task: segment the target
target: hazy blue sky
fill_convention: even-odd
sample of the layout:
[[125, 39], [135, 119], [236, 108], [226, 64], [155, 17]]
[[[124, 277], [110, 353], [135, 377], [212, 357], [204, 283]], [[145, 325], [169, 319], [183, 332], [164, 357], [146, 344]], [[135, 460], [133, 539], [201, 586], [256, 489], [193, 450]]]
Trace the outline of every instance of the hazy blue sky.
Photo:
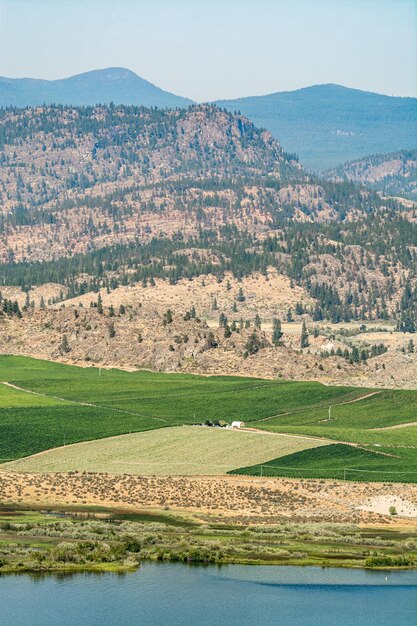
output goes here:
[[127, 67], [161, 87], [196, 100], [226, 98], [288, 90], [316, 83], [332, 82], [367, 90], [396, 95], [417, 95], [417, 0], [0, 0], [0, 75], [19, 77], [59, 78], [92, 69], [114, 66]]

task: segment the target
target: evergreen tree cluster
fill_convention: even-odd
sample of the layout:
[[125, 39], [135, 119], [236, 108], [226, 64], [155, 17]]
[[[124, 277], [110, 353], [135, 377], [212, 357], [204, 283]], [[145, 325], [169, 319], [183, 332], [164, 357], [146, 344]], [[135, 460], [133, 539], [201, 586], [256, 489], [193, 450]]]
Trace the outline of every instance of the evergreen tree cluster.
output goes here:
[[10, 317], [15, 316], [21, 319], [22, 315], [17, 300], [3, 299], [3, 297], [0, 301], [1, 309], [5, 315]]

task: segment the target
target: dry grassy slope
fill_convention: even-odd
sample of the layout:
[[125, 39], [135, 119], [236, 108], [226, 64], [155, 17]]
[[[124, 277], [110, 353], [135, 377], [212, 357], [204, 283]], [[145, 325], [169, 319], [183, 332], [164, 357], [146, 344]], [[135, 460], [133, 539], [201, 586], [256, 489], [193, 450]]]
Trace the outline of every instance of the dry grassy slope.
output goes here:
[[[55, 283], [46, 283], [42, 285], [33, 287], [29, 292], [29, 299], [31, 303], [33, 302], [36, 307], [40, 306], [42, 298], [46, 306], [49, 301], [60, 299], [62, 296], [66, 297], [67, 289], [65, 286]], [[2, 298], [18, 302], [20, 309], [25, 305], [27, 298], [26, 292], [23, 292], [21, 288], [14, 286], [1, 286], [0, 291]]]
[[[1, 319], [0, 324], [0, 352], [28, 355], [49, 359], [55, 359], [82, 364], [174, 371], [184, 371], [207, 374], [241, 374], [274, 377], [278, 375], [293, 378], [313, 378], [320, 374], [329, 375], [330, 359], [322, 373], [315, 370], [319, 359], [312, 355], [300, 354], [289, 347], [272, 348], [269, 342], [270, 333], [257, 333], [267, 346], [254, 355], [244, 359], [245, 346], [253, 329], [245, 329], [225, 340], [223, 331], [218, 328], [210, 328], [205, 321], [192, 320], [186, 321], [174, 311], [174, 321], [164, 328], [162, 314], [154, 307], [143, 306], [137, 309], [129, 309], [126, 315], [111, 318], [98, 314], [95, 309], [76, 309], [69, 307], [53, 310], [36, 310], [32, 313], [24, 314], [23, 319]], [[63, 334], [67, 336], [71, 350], [67, 353], [62, 351]], [[213, 334], [218, 347], [211, 347], [209, 343], [209, 333]], [[115, 336], [111, 338], [109, 333], [110, 323], [114, 324]], [[75, 318], [76, 310], [79, 316]]]
[[[294, 307], [297, 302], [303, 302], [306, 306], [313, 302], [302, 287], [292, 286], [289, 279], [270, 267], [268, 277], [256, 274], [238, 281], [230, 273], [226, 273], [224, 279], [220, 283], [211, 275], [198, 277], [192, 280], [180, 280], [174, 286], [163, 280], [156, 280], [156, 287], [143, 287], [139, 284], [132, 286], [118, 288], [107, 294], [104, 289], [100, 291], [104, 306], [126, 304], [135, 306], [139, 303], [155, 307], [159, 311], [164, 312], [168, 308], [184, 313], [194, 305], [200, 318], [218, 320], [219, 312], [224, 312], [230, 320], [251, 319], [258, 313], [263, 320], [269, 320], [274, 316], [283, 317], [289, 307]], [[82, 296], [66, 301], [67, 305], [79, 305], [88, 306], [97, 296], [90, 292]], [[245, 298], [245, 302], [236, 302], [236, 297], [241, 287]], [[238, 311], [233, 313], [232, 308], [235, 301]], [[213, 304], [217, 300], [218, 310], [213, 310]]]
[[[34, 311], [24, 315], [23, 320], [0, 318], [0, 353], [15, 353], [88, 365], [115, 366], [125, 368], [145, 367], [158, 370], [183, 371], [206, 374], [238, 374], [273, 378], [280, 376], [296, 380], [311, 379], [350, 385], [417, 388], [417, 354], [404, 354], [401, 350], [406, 347], [412, 335], [393, 332], [374, 332], [381, 324], [368, 324], [369, 332], [358, 335], [351, 340], [358, 345], [384, 343], [389, 349], [387, 353], [372, 359], [364, 366], [351, 366], [342, 358], [322, 358], [321, 352], [347, 347], [339, 332], [344, 328], [351, 330], [360, 326], [360, 322], [344, 325], [321, 324], [327, 336], [311, 337], [309, 349], [300, 352], [301, 317], [291, 324], [283, 323], [284, 347], [271, 347], [272, 317], [284, 319], [288, 306], [294, 308], [297, 301], [309, 306], [311, 300], [301, 287], [291, 285], [289, 279], [270, 269], [267, 276], [257, 275], [238, 281], [228, 273], [220, 284], [213, 276], [199, 277], [191, 281], [181, 280], [175, 286], [159, 279], [153, 288], [139, 285], [120, 287], [109, 293], [101, 292], [105, 315], [97, 315], [97, 309], [90, 309], [90, 303], [97, 300], [97, 294], [89, 293], [65, 302], [64, 308], [59, 304], [49, 306], [44, 312], [37, 308], [42, 294], [45, 301], [58, 295], [63, 288], [59, 285], [45, 285], [30, 291], [29, 296], [37, 305]], [[254, 327], [226, 338], [218, 323], [220, 313], [224, 313], [230, 321], [253, 320], [257, 313], [262, 319], [262, 331], [259, 335], [267, 345], [254, 355], [244, 359], [245, 345]], [[17, 299], [22, 306], [27, 296], [17, 288], [6, 287], [1, 289], [4, 297]], [[117, 314], [121, 303], [128, 308], [126, 315], [108, 318], [108, 308], [113, 305]], [[162, 321], [167, 308], [175, 314], [173, 323], [164, 328]], [[183, 316], [194, 305], [199, 320], [184, 321]], [[65, 333], [72, 350], [65, 355], [60, 349]], [[218, 348], [210, 348], [208, 342], [210, 332], [214, 333]], [[244, 291], [245, 302], [235, 302], [240, 286]], [[116, 333], [112, 339], [108, 334], [112, 322]], [[218, 310], [213, 310], [213, 301], [217, 302]], [[328, 339], [334, 333], [337, 339]], [[234, 303], [238, 310], [233, 312]]]
[[[276, 315], [282, 318], [289, 304], [294, 306], [297, 301], [309, 301], [304, 291], [298, 287], [292, 288], [287, 278], [271, 273], [268, 280], [263, 276], [250, 277], [238, 283], [230, 274], [219, 284], [211, 275], [170, 285], [164, 281], [157, 281], [156, 287], [121, 287], [107, 294], [105, 290], [100, 291], [106, 315], [97, 315], [97, 309], [90, 309], [90, 303], [97, 300], [97, 294], [88, 294], [65, 302], [65, 308], [56, 305], [44, 311], [36, 309], [21, 319], [4, 319], [0, 326], [0, 351], [32, 355], [50, 359], [64, 359], [75, 362], [126, 367], [147, 367], [158, 370], [183, 371], [206, 373], [246, 373], [254, 375], [275, 376], [279, 373], [292, 377], [311, 375], [317, 359], [308, 355], [298, 355], [291, 347], [298, 348], [300, 328], [286, 337], [286, 348], [271, 349], [271, 318]], [[268, 347], [259, 354], [244, 360], [245, 345], [254, 327], [232, 335], [229, 339], [224, 339], [224, 331], [219, 329], [218, 320], [221, 311], [231, 320], [254, 319], [257, 312], [264, 321], [265, 332], [258, 333]], [[108, 318], [108, 307], [112, 304], [117, 312], [121, 303], [129, 307], [126, 315]], [[194, 305], [201, 321], [193, 320], [185, 321], [182, 316]], [[240, 286], [244, 291], [245, 301], [237, 304], [238, 312], [231, 311]], [[163, 316], [169, 307], [174, 313], [174, 322], [164, 328]], [[68, 339], [72, 351], [66, 354], [60, 349], [64, 333]], [[218, 348], [210, 348], [208, 342], [210, 332], [214, 333]], [[113, 322], [116, 335], [110, 339], [109, 328]], [[212, 311], [215, 300], [219, 310]]]
[[[149, 241], [152, 237], [171, 236], [179, 229], [185, 237], [198, 234], [198, 225], [212, 229], [231, 223], [259, 234], [267, 232], [271, 221], [277, 214], [301, 221], [323, 221], [338, 217], [321, 185], [307, 179], [275, 189], [259, 182], [249, 183], [251, 177], [261, 175], [272, 182], [285, 177], [300, 179], [300, 166], [288, 158], [279, 144], [268, 131], [257, 129], [243, 116], [230, 114], [208, 105], [197, 105], [186, 111], [151, 112], [144, 109], [93, 107], [86, 113], [69, 106], [65, 111], [51, 107], [38, 107], [32, 110], [5, 112], [0, 118], [0, 126], [5, 138], [0, 148], [2, 204], [0, 212], [7, 216], [0, 242], [0, 260], [43, 260], [134, 240]], [[209, 190], [198, 189], [198, 181], [214, 178], [222, 182]], [[230, 180], [244, 174], [248, 183], [237, 192], [235, 183]], [[197, 209], [205, 214], [196, 219]], [[183, 189], [175, 184], [183, 179]]]
[[[276, 316], [282, 319], [288, 307], [298, 302], [309, 303], [308, 297], [300, 287], [291, 287], [288, 279], [270, 271], [268, 280], [263, 276], [254, 276], [238, 282], [228, 275], [220, 284], [212, 276], [171, 284], [158, 280], [156, 287], [121, 287], [109, 293], [101, 291], [105, 315], [99, 315], [89, 302], [97, 300], [97, 294], [88, 294], [65, 302], [65, 307], [54, 305], [43, 311], [38, 309], [24, 314], [23, 319], [0, 317], [0, 352], [22, 354], [86, 365], [115, 366], [125, 368], [149, 368], [157, 370], [184, 371], [205, 374], [235, 374], [274, 378], [278, 376], [295, 380], [310, 379], [354, 385], [417, 388], [417, 354], [402, 354], [401, 349], [407, 346], [410, 336], [400, 333], [374, 332], [358, 335], [353, 341], [359, 345], [384, 342], [389, 348], [388, 353], [370, 360], [367, 365], [353, 366], [340, 357], [323, 358], [321, 352], [347, 346], [342, 340], [310, 336], [309, 350], [300, 351], [301, 318], [292, 324], [283, 323], [284, 345], [275, 349], [271, 344], [272, 318]], [[257, 353], [244, 359], [245, 345], [253, 330], [253, 326], [225, 339], [223, 329], [219, 329], [218, 319], [221, 312], [226, 314], [230, 322], [241, 318], [253, 320], [257, 312], [262, 320], [262, 331], [258, 334], [266, 346]], [[243, 289], [246, 300], [237, 304], [238, 312], [231, 311], [239, 287]], [[183, 320], [184, 314], [194, 305], [199, 320]], [[173, 311], [174, 321], [163, 327], [163, 316], [169, 307]], [[340, 332], [341, 325], [332, 326], [325, 323], [327, 337]], [[64, 333], [72, 350], [65, 354], [61, 348]], [[212, 331], [218, 344], [216, 348], [209, 346], [209, 336]], [[25, 295], [11, 289], [10, 294], [24, 302]], [[110, 304], [114, 306], [117, 315], [111, 319], [107, 316]], [[44, 297], [60, 289], [55, 285], [45, 290]], [[118, 315], [120, 303], [128, 307], [125, 315]], [[110, 324], [114, 324], [115, 336], [110, 338]], [[36, 291], [30, 293], [30, 299], [36, 299], [39, 295]], [[213, 312], [214, 299], [220, 308]], [[361, 324], [345, 325], [350, 330]]]
[[415, 162], [408, 161], [398, 158], [387, 156], [387, 159], [375, 164], [370, 160], [366, 160], [366, 159], [347, 164], [344, 169], [345, 174], [348, 179], [360, 182], [368, 182], [372, 183], [380, 180], [388, 176], [393, 176], [401, 174], [406, 174], [408, 165], [415, 166]]
[[[345, 179], [371, 186], [382, 191], [388, 195], [397, 195], [416, 200], [417, 196], [417, 150], [406, 150], [385, 154], [376, 154], [347, 163], [329, 172], [329, 176], [334, 180], [341, 180]], [[411, 201], [409, 206], [413, 206]]]
[[[4, 262], [11, 257], [16, 261], [36, 261], [49, 260], [70, 254], [85, 253], [93, 248], [100, 248], [116, 244], [125, 244], [139, 238], [142, 243], [148, 242], [153, 238], [170, 238], [180, 230], [184, 238], [195, 237], [199, 234], [198, 226], [216, 231], [219, 227], [235, 224], [240, 230], [248, 230], [260, 236], [277, 232], [269, 228], [275, 212], [283, 210], [284, 204], [292, 206], [294, 220], [302, 222], [335, 219], [335, 210], [322, 198], [323, 190], [319, 185], [285, 185], [279, 191], [269, 190], [267, 194], [262, 187], [245, 186], [242, 191], [242, 198], [237, 201], [235, 192], [230, 189], [216, 193], [221, 202], [227, 206], [217, 205], [213, 192], [202, 190], [190, 183], [185, 198], [182, 193], [168, 186], [153, 189], [129, 190], [129, 183], [122, 179], [117, 182], [99, 184], [85, 191], [64, 191], [63, 196], [77, 206], [66, 209], [64, 214], [55, 213], [54, 202], [45, 202], [45, 210], [54, 210], [56, 224], [43, 223], [8, 226], [0, 239], [0, 260]], [[111, 201], [112, 205], [119, 212], [117, 216], [105, 206], [112, 194], [123, 190], [122, 197]], [[210, 201], [212, 205], [204, 208], [204, 220], [198, 222], [196, 218], [196, 207]], [[97, 206], [90, 208], [89, 203], [94, 198], [98, 199]], [[130, 185], [138, 185], [137, 181], [130, 181]], [[155, 208], [150, 210], [150, 202]]]
[[335, 177], [342, 174], [348, 179], [360, 182], [366, 182], [373, 183], [381, 180], [387, 177], [391, 177], [400, 175], [406, 178], [411, 176], [415, 171], [417, 167], [417, 150], [407, 150], [395, 153], [373, 155], [347, 163], [333, 172]]
[[[64, 110], [48, 106], [26, 111], [5, 111], [0, 116], [1, 141], [6, 138], [0, 149], [0, 187], [1, 195], [0, 220], [5, 217], [0, 236], [0, 260], [48, 260], [118, 243], [147, 242], [154, 238], [172, 238], [180, 231], [184, 238], [198, 236], [200, 228], [220, 231], [221, 226], [234, 225], [241, 231], [248, 231], [259, 241], [278, 232], [270, 227], [277, 219], [312, 222], [336, 219], [337, 214], [331, 204], [337, 205], [328, 190], [303, 176], [270, 133], [257, 129], [241, 115], [234, 116], [212, 106], [198, 105], [186, 111], [156, 112], [141, 109], [94, 107], [86, 111], [70, 107]], [[387, 272], [381, 271], [383, 258], [363, 260], [358, 247], [346, 245], [340, 254], [315, 254], [317, 244], [311, 245], [309, 259], [303, 259], [305, 273], [315, 282], [326, 282], [337, 288], [341, 298], [356, 289], [355, 282], [361, 280], [360, 293], [375, 293], [373, 318], [380, 316], [381, 295], [392, 279], [394, 296], [385, 297], [388, 314], [392, 315], [401, 295], [400, 281], [410, 271], [398, 262], [390, 264]], [[259, 314], [267, 319], [275, 313], [274, 306], [267, 307], [265, 295], [259, 294]], [[284, 272], [291, 255], [282, 251], [276, 253], [277, 266]], [[207, 316], [209, 295], [197, 296], [200, 315]], [[346, 220], [355, 220], [360, 209], [350, 205]], [[197, 249], [197, 258], [216, 256], [206, 249]], [[283, 187], [268, 186], [268, 182], [278, 180]], [[209, 179], [206, 189], [198, 188], [203, 179]], [[194, 297], [178, 287], [181, 296]], [[294, 302], [289, 294], [288, 304]]]
[[389, 505], [395, 505], [400, 512], [399, 501], [409, 508], [415, 507], [417, 503], [417, 486], [387, 483], [357, 483], [340, 481], [273, 479], [231, 476], [223, 477], [145, 477], [125, 475], [117, 476], [90, 473], [30, 474], [11, 472], [0, 472], [0, 501], [27, 504], [32, 503], [38, 506], [75, 505], [86, 504], [127, 509], [133, 511], [166, 508], [182, 511], [190, 511], [206, 521], [227, 521], [246, 525], [260, 523], [279, 523], [289, 519], [293, 522], [304, 522], [308, 521], [349, 523], [374, 526], [386, 524], [394, 528], [415, 528], [415, 520], [389, 515]]

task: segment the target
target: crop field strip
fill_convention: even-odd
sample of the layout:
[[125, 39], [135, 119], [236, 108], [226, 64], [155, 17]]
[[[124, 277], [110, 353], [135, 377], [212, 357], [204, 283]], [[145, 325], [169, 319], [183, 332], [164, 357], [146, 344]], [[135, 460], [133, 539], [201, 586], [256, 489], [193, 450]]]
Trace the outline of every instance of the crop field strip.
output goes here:
[[312, 478], [321, 479], [329, 478], [342, 480], [397, 482], [417, 482], [417, 468], [413, 466], [412, 459], [405, 459], [401, 457], [390, 457], [385, 454], [358, 447], [351, 446], [344, 444], [333, 444], [304, 450], [276, 458], [265, 464], [261, 464], [229, 471], [233, 474], [259, 476], [299, 478]]
[[[417, 412], [417, 391], [401, 391], [383, 390], [378, 395], [370, 396], [359, 402], [332, 406], [331, 420], [322, 408], [312, 407], [307, 410], [270, 420], [263, 424], [264, 429], [273, 432], [302, 433], [310, 436], [325, 437], [341, 442], [349, 442], [357, 444], [366, 454], [352, 463], [350, 455], [352, 448], [348, 447], [323, 450], [324, 455], [333, 454], [332, 458], [327, 458], [324, 467], [321, 452], [317, 449], [311, 454], [297, 453], [283, 463], [283, 458], [270, 461], [274, 468], [264, 468], [266, 475], [307, 476], [333, 478], [345, 478], [353, 480], [404, 482], [417, 482], [417, 427], [411, 423]], [[249, 473], [258, 473], [258, 469], [251, 468]], [[346, 472], [341, 470], [340, 460]], [[308, 467], [303, 462], [308, 458]]]
[[[141, 417], [140, 413], [129, 411], [115, 407], [109, 407], [105, 405], [101, 404], [93, 403], [81, 402], [74, 400], [68, 400], [64, 398], [57, 396], [51, 396], [38, 392], [33, 391], [7, 382], [2, 382], [0, 383], [12, 389], [14, 389], [20, 392], [31, 394], [40, 397], [49, 398], [60, 402], [69, 403], [73, 405], [87, 406], [106, 409], [110, 408], [111, 410], [126, 414]], [[154, 416], [147, 416], [153, 419], [168, 424], [168, 420]]]
[[108, 472], [112, 474], [169, 475], [222, 475], [246, 462], [267, 462], [269, 458], [287, 454], [312, 447], [323, 445], [323, 441], [318, 439], [284, 435], [267, 435], [255, 432], [229, 430], [195, 426], [183, 426], [130, 434], [71, 445], [50, 450], [6, 464], [1, 468], [7, 471], [40, 472], [56, 472], [79, 471]]
[[[324, 406], [328, 409], [333, 409], [334, 407], [343, 405], [350, 404], [357, 402], [362, 401], [367, 398], [381, 393], [381, 391], [374, 391], [372, 392], [367, 392], [362, 395], [352, 394], [354, 395], [353, 399], [348, 399], [349, 395], [347, 397], [344, 401], [338, 403], [334, 403], [330, 405], [328, 403], [324, 404], [318, 404], [314, 407], [320, 407]], [[311, 409], [311, 407], [306, 407], [302, 409], [295, 409], [281, 413], [276, 414], [257, 420], [259, 422], [265, 422], [272, 419], [282, 417], [286, 415], [289, 415], [304, 411], [307, 411]], [[329, 418], [324, 418], [320, 421], [330, 421]]]
[[[181, 425], [201, 423], [207, 419], [242, 420], [250, 426], [272, 433], [309, 437], [355, 445], [368, 453], [349, 465], [352, 470], [368, 470], [374, 480], [390, 475], [399, 477], [417, 467], [417, 428], [414, 424], [417, 413], [417, 392], [325, 386], [314, 382], [294, 382], [233, 377], [205, 377], [182, 374], [168, 374], [145, 371], [129, 372], [70, 366], [22, 357], [0, 356], [0, 381], [13, 385], [0, 384], [0, 459], [16, 459], [68, 444]], [[325, 467], [310, 457], [309, 467], [303, 465], [303, 451], [293, 451], [291, 465], [285, 461], [283, 466], [295, 473], [296, 469], [306, 476], [321, 468], [331, 477], [340, 478], [339, 457], [344, 455], [342, 448], [335, 448], [335, 464], [327, 458]], [[274, 460], [286, 458], [278, 454], [263, 465], [274, 465], [273, 471], [276, 476], [279, 464]], [[245, 472], [252, 467], [250, 460], [244, 467]], [[408, 474], [406, 480], [415, 480]]]

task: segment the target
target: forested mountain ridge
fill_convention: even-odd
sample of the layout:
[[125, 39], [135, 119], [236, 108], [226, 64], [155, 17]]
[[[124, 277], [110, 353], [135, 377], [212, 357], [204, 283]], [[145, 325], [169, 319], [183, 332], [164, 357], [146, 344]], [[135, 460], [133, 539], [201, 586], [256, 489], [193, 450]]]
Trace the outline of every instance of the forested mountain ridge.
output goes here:
[[0, 197], [2, 214], [0, 224], [0, 284], [19, 285], [24, 289], [47, 282], [61, 283], [70, 298], [104, 286], [109, 290], [139, 282], [151, 286], [159, 278], [174, 284], [180, 279], [214, 274], [220, 282], [229, 270], [237, 279], [257, 272], [267, 276], [270, 267], [304, 287], [311, 300], [288, 314], [309, 315], [315, 320], [385, 319], [394, 317], [400, 325], [413, 325], [417, 304], [415, 277], [417, 227], [414, 213], [397, 202], [348, 182], [329, 182], [305, 174], [293, 155], [286, 153], [269, 131], [258, 129], [242, 115], [234, 115], [213, 105], [195, 105], [186, 110], [162, 110], [113, 105], [90, 107], [68, 107], [58, 106], [3, 110], [0, 114]]
[[328, 177], [333, 180], [340, 181], [347, 180], [363, 184], [386, 195], [404, 197], [417, 202], [417, 149], [403, 150], [387, 154], [374, 154], [345, 164], [327, 173]]
[[19, 107], [36, 106], [47, 104], [76, 105], [83, 105], [110, 104], [111, 102], [164, 108], [186, 107], [192, 104], [191, 100], [163, 90], [142, 78], [128, 69], [117, 67], [96, 70], [57, 80], [48, 80], [28, 78], [17, 79], [0, 77], [0, 106], [6, 107], [15, 106]]
[[[187, 110], [164, 111], [137, 107], [40, 107], [36, 109], [10, 109], [0, 114], [0, 189], [2, 208], [0, 257], [4, 260], [47, 260], [116, 243], [126, 243], [138, 238], [143, 243], [156, 236], [171, 238], [179, 229], [183, 236], [198, 234], [199, 230], [248, 221], [247, 226], [256, 221], [256, 212], [267, 214], [260, 217], [260, 222], [270, 218], [267, 208], [268, 194], [264, 188], [265, 176], [271, 180], [271, 195], [280, 195], [282, 184], [274, 191], [274, 184], [288, 177], [297, 181], [301, 168], [281, 147], [268, 131], [258, 130], [242, 116], [234, 116], [211, 105], [196, 105]], [[313, 188], [304, 192], [307, 199], [313, 194]], [[301, 191], [287, 192], [297, 198]], [[251, 206], [258, 197], [259, 208]]]
[[232, 111], [239, 111], [253, 121], [256, 125], [268, 128], [287, 149], [298, 154], [303, 165], [316, 171], [324, 170], [371, 153], [380, 153], [415, 147], [415, 138], [417, 134], [417, 98], [395, 97], [353, 89], [333, 84], [324, 84], [286, 92], [279, 92], [268, 95], [216, 101], [218, 105]]
[[[354, 89], [334, 84], [311, 86], [291, 91], [244, 97], [231, 100], [219, 100], [215, 103], [234, 113], [237, 109], [257, 126], [268, 129], [288, 151], [298, 154], [302, 165], [315, 171], [322, 171], [370, 154], [382, 153], [415, 148], [414, 138], [417, 134], [417, 99], [391, 96]], [[0, 107], [52, 105], [91, 106], [114, 103], [118, 105], [129, 105], [165, 108], [187, 108], [193, 100], [164, 91], [126, 68], [110, 67], [56, 80], [45, 80], [29, 78], [17, 79], [0, 77]]]

